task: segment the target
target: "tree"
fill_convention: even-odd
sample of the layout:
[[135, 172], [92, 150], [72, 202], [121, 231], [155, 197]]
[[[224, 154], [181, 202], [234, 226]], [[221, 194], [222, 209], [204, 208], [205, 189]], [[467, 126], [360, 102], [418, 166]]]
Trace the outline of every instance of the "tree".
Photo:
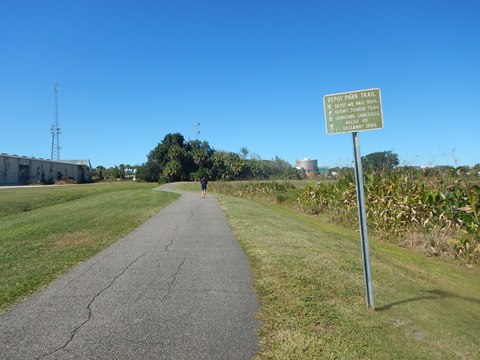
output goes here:
[[165, 166], [163, 169], [163, 178], [167, 181], [176, 181], [183, 180], [182, 177], [182, 165], [180, 161], [178, 160], [170, 160]]
[[194, 180], [199, 179], [203, 177], [211, 178], [212, 177], [210, 169], [212, 168], [211, 158], [216, 151], [210, 147], [209, 143], [205, 141], [195, 140], [191, 140], [188, 144], [189, 153], [188, 153], [191, 158], [191, 163], [189, 164], [188, 175], [190, 180]]
[[212, 171], [214, 178], [218, 179], [227, 180], [240, 180], [246, 178], [246, 174], [247, 170], [246, 161], [242, 159], [238, 154], [230, 152], [220, 151], [214, 154], [211, 159], [212, 163]]
[[105, 167], [104, 167], [100, 165], [95, 168], [91, 168], [90, 171], [90, 178], [94, 181], [100, 181], [104, 180]]
[[201, 167], [205, 166], [208, 162], [213, 154], [216, 153], [214, 149], [210, 147], [209, 143], [206, 141], [194, 140], [188, 142], [189, 151], [191, 151], [193, 160], [196, 166]]
[[126, 173], [126, 165], [124, 164], [120, 164], [118, 167], [118, 171], [117, 178], [121, 179], [125, 179]]
[[277, 156], [271, 160], [261, 160], [257, 155], [257, 157], [247, 161], [250, 171], [248, 177], [259, 179], [299, 179], [300, 175], [298, 171], [291, 164]]
[[390, 151], [385, 151], [381, 152], [377, 152], [369, 154], [361, 158], [362, 163], [362, 167], [366, 170], [378, 171], [385, 170], [390, 170], [399, 165], [399, 160], [397, 154]]
[[[185, 146], [185, 138], [179, 133], [168, 133], [164, 138], [147, 156], [147, 161], [139, 172], [139, 178], [146, 181], [158, 182], [162, 178], [165, 176], [164, 169], [167, 163], [172, 160], [179, 160], [183, 154], [182, 150]], [[177, 172], [172, 171], [173, 165], [170, 165], [170, 170], [165, 171], [168, 174], [176, 174]], [[171, 180], [167, 176], [167, 181]]]
[[179, 133], [168, 133], [164, 138], [147, 156], [147, 162], [137, 169], [137, 178], [146, 181], [165, 182], [183, 180], [191, 180], [196, 178], [201, 175], [203, 176], [208, 174], [211, 167], [211, 163], [210, 159], [215, 152], [206, 141], [193, 140], [186, 142], [183, 136]]
[[243, 159], [245, 160], [247, 158], [249, 151], [247, 147], [241, 147], [240, 149], [240, 153]]

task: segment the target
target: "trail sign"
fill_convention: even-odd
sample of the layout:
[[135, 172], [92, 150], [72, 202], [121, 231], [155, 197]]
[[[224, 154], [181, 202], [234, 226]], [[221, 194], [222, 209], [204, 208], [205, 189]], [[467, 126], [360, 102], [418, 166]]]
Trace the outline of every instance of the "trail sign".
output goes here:
[[363, 174], [360, 151], [360, 145], [358, 132], [383, 128], [383, 117], [381, 103], [380, 88], [369, 89], [350, 92], [333, 94], [324, 96], [324, 106], [326, 129], [328, 134], [352, 133], [354, 157], [358, 213], [361, 243], [362, 260], [363, 264], [367, 307], [374, 311], [374, 303], [373, 284], [370, 267], [370, 263], [368, 233], [366, 216]]
[[324, 105], [325, 119], [327, 134], [335, 134], [373, 130], [383, 128], [383, 117], [381, 103], [380, 89], [377, 88], [344, 93], [333, 94], [324, 96]]

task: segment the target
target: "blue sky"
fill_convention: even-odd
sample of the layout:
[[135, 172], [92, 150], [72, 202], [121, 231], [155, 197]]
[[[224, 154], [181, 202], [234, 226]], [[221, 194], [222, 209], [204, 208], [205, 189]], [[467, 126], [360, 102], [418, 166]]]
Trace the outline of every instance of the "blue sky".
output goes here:
[[322, 166], [350, 166], [353, 159], [351, 134], [326, 135], [323, 108], [323, 95], [372, 88], [381, 88], [384, 120], [384, 129], [360, 133], [361, 154], [390, 150], [398, 154], [402, 165], [473, 165], [480, 162], [480, 4], [477, 0], [395, 1], [281, 1], [199, 1], [94, 0], [44, 1], [0, 0], [0, 152], [11, 154], [49, 158], [51, 149], [50, 127], [54, 117], [54, 83], [58, 83], [58, 101], [61, 159], [90, 159], [93, 166], [145, 163], [147, 154], [170, 132], [181, 132], [187, 140], [196, 138], [196, 122], [200, 123], [199, 139], [208, 141], [214, 149], [238, 152], [242, 146], [266, 160], [278, 156], [294, 164], [296, 159], [313, 158]]

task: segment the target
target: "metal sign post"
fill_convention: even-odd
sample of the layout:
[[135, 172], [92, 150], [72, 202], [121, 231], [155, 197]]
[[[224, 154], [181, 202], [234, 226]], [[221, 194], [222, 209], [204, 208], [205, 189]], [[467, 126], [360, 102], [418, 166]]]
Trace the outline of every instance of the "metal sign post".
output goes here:
[[364, 192], [364, 186], [360, 150], [359, 137], [357, 132], [353, 132], [353, 146], [355, 170], [356, 188], [358, 208], [358, 214], [361, 242], [361, 247], [365, 284], [366, 299], [367, 307], [373, 310], [374, 308], [374, 300], [372, 280], [370, 265], [369, 247], [368, 236], [368, 231], [366, 219], [365, 199]]
[[367, 224], [366, 217], [364, 187], [358, 132], [383, 128], [383, 117], [381, 103], [380, 89], [369, 89], [352, 92], [333, 94], [324, 96], [325, 125], [328, 134], [338, 134], [351, 132], [353, 136], [353, 144], [355, 171], [359, 223], [361, 239], [361, 245], [362, 259], [365, 282], [366, 302], [368, 308], [374, 310], [374, 298], [370, 262]]

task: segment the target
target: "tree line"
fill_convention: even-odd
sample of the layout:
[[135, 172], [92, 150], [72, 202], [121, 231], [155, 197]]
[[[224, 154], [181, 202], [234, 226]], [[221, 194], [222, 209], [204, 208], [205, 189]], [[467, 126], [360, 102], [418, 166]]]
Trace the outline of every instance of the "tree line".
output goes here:
[[140, 165], [131, 166], [122, 164], [111, 168], [97, 167], [91, 171], [92, 180], [127, 179], [134, 176], [136, 180], [162, 183], [167, 182], [196, 180], [206, 176], [209, 180], [282, 179], [299, 179], [302, 175], [286, 161], [277, 157], [271, 160], [263, 160], [255, 155], [248, 159], [249, 150], [243, 146], [238, 153], [223, 151], [218, 151], [211, 147], [207, 141], [195, 140], [186, 141], [183, 135], [179, 133], [168, 133], [164, 138], [147, 156], [147, 162]]
[[[472, 166], [453, 166], [439, 165], [428, 167], [411, 166], [405, 165], [400, 165], [399, 155], [391, 151], [382, 151], [371, 153], [361, 158], [362, 167], [365, 173], [379, 173], [384, 174], [393, 170], [398, 171], [408, 170], [412, 173], [417, 173], [426, 177], [466, 175], [472, 178], [476, 178], [480, 177], [480, 162]], [[335, 167], [329, 169], [328, 173], [329, 177], [333, 174], [338, 175], [341, 177], [345, 175], [353, 175], [354, 170], [353, 167]]]
[[[165, 182], [197, 180], [205, 176], [211, 180], [237, 180], [256, 179], [260, 180], [273, 179], [299, 179], [305, 176], [303, 172], [298, 170], [286, 161], [278, 157], [271, 160], [263, 160], [258, 156], [253, 154], [248, 160], [249, 150], [243, 146], [238, 153], [214, 150], [207, 141], [193, 140], [186, 141], [183, 135], [179, 133], [168, 133], [164, 138], [147, 156], [147, 162], [140, 165], [121, 164], [110, 168], [100, 166], [90, 170], [91, 179], [95, 181], [99, 180], [132, 179], [149, 182]], [[365, 172], [387, 172], [399, 168], [399, 155], [391, 151], [373, 152], [361, 158], [362, 166]], [[472, 174], [472, 177], [477, 177], [480, 172], [480, 163], [472, 167], [464, 166], [457, 167], [445, 166], [437, 166], [430, 168], [422, 169], [410, 166], [410, 170], [429, 175], [451, 174], [456, 173]], [[353, 167], [336, 167], [328, 169], [327, 178], [335, 178], [353, 174]]]

